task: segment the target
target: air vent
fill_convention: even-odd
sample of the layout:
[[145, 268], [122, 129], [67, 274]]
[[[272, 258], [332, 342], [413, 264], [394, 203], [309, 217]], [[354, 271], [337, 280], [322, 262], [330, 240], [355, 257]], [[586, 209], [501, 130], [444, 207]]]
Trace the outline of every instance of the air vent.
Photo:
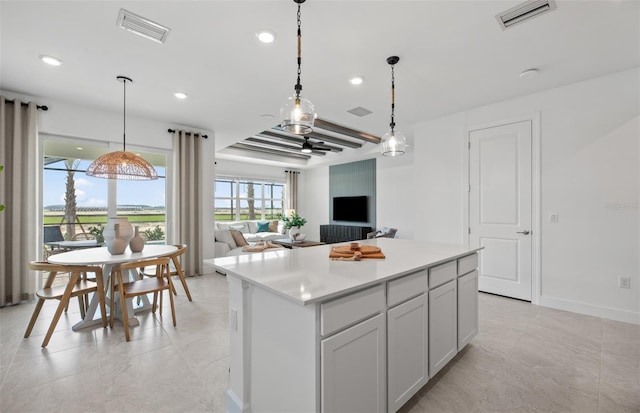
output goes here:
[[348, 112], [354, 115], [361, 117], [368, 115], [372, 113], [373, 112], [369, 110], [361, 107], [357, 107], [350, 110], [348, 110]]
[[170, 31], [170, 29], [145, 18], [123, 9], [120, 9], [117, 22], [117, 26], [121, 28], [146, 38], [160, 43], [164, 43]]
[[535, 17], [553, 10], [556, 9], [556, 4], [554, 0], [530, 0], [512, 8], [496, 16], [500, 27], [504, 30], [516, 24], [521, 23]]

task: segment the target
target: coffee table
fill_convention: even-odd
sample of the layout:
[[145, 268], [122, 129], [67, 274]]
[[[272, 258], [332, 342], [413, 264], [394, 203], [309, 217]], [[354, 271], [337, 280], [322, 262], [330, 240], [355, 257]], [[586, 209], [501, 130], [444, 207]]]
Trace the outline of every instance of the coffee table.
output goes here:
[[281, 239], [278, 239], [270, 241], [275, 244], [278, 244], [290, 249], [295, 248], [302, 248], [316, 246], [325, 244], [324, 242], [314, 241], [294, 241], [289, 238], [285, 238]]

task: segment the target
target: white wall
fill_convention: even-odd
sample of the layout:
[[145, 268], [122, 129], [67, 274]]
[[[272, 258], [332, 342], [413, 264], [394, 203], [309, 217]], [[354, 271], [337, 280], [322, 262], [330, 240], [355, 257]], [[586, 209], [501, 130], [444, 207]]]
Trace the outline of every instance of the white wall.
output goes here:
[[[39, 132], [54, 135], [117, 143], [122, 142], [123, 121], [121, 112], [108, 112], [35, 97], [0, 91], [6, 98], [17, 98], [23, 101], [32, 101], [49, 107], [49, 111], [39, 111]], [[203, 204], [201, 208], [203, 216], [203, 232], [204, 236], [203, 253], [204, 259], [214, 258], [213, 219], [214, 212], [213, 197], [214, 168], [215, 156], [215, 138], [212, 131], [203, 131], [193, 128], [173, 123], [134, 117], [127, 114], [127, 146], [173, 151], [173, 135], [167, 132], [167, 129], [183, 128], [191, 131], [202, 132], [208, 135], [208, 139], [203, 140], [203, 154], [204, 176], [202, 187], [203, 195]]]
[[[438, 242], [465, 243], [465, 197], [464, 188], [466, 165], [465, 131], [478, 125], [539, 113], [541, 121], [541, 235], [541, 279], [540, 304], [623, 321], [640, 323], [640, 116], [640, 71], [634, 69], [459, 113], [414, 125], [413, 153], [397, 158], [378, 158], [377, 191], [378, 226], [397, 226], [399, 237]], [[310, 203], [327, 203], [323, 186], [328, 188], [328, 169], [306, 171], [314, 191], [306, 193]], [[631, 277], [631, 290], [618, 288], [618, 276]], [[547, 219], [550, 212], [559, 212], [559, 223], [550, 225]], [[313, 209], [324, 220], [328, 219], [328, 210]]]

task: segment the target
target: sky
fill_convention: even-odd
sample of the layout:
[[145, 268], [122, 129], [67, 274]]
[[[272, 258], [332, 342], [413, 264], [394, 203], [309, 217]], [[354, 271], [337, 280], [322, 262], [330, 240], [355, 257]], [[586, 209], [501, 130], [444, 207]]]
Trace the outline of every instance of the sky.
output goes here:
[[[165, 206], [165, 178], [159, 178], [158, 180], [146, 181], [137, 181], [117, 180], [117, 205], [138, 205]], [[81, 161], [77, 167], [79, 171], [74, 174], [77, 206], [82, 207], [107, 207], [107, 189], [108, 179], [89, 177], [82, 172], [88, 167], [91, 161]], [[66, 168], [63, 161], [45, 166], [43, 178], [44, 182], [43, 188], [43, 205], [46, 207], [50, 205], [64, 205], [65, 187], [67, 172], [47, 169], [48, 168]], [[165, 177], [165, 167], [156, 167], [159, 176]]]

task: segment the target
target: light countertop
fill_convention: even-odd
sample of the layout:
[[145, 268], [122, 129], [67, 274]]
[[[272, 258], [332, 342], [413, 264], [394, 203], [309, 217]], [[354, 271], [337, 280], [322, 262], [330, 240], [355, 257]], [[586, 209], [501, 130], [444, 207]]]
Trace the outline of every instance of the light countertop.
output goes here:
[[305, 248], [272, 250], [267, 252], [217, 258], [213, 260], [214, 267], [231, 277], [237, 277], [249, 283], [271, 291], [286, 298], [303, 305], [326, 301], [341, 295], [373, 285], [478, 251], [459, 245], [438, 244], [399, 239], [379, 238], [377, 239], [357, 241], [362, 245], [375, 245], [381, 248], [386, 257], [385, 259], [364, 259], [360, 261], [335, 261], [328, 258], [331, 248], [338, 245], [349, 245], [349, 243], [323, 245]]

